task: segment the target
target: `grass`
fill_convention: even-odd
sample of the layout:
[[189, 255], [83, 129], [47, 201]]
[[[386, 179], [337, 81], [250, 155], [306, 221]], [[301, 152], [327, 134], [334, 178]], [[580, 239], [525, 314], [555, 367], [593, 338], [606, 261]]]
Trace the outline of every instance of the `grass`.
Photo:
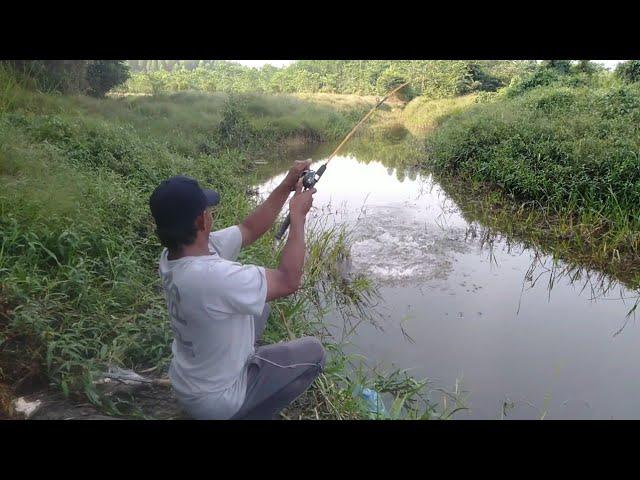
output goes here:
[[[132, 398], [116, 404], [97, 393], [93, 381], [110, 363], [137, 371], [153, 368], [162, 373], [169, 363], [171, 337], [156, 269], [160, 249], [146, 203], [150, 192], [163, 178], [180, 173], [195, 177], [223, 194], [215, 225], [222, 227], [239, 222], [255, 204], [246, 184], [254, 175], [254, 159], [285, 144], [340, 140], [375, 102], [375, 98], [327, 94], [261, 96], [185, 92], [155, 96], [122, 96], [100, 100], [35, 92], [29, 82], [0, 69], [0, 408], [9, 409], [10, 397], [43, 388], [55, 388], [77, 403], [89, 400], [111, 414], [149, 417]], [[555, 83], [546, 77], [496, 93], [439, 100], [414, 99], [402, 110], [389, 106], [378, 111], [374, 122], [355, 137], [342, 153], [355, 152], [361, 161], [381, 160], [401, 178], [414, 176], [419, 167], [430, 169], [470, 221], [486, 225], [489, 235], [499, 232], [568, 262], [572, 278], [582, 266], [610, 274], [632, 289], [640, 289], [640, 129], [640, 85], [624, 85], [605, 75], [592, 81], [585, 75]], [[368, 370], [358, 358], [344, 355], [341, 342], [329, 337], [321, 321], [327, 309], [339, 309], [348, 322], [369, 321], [368, 302], [376, 296], [375, 286], [363, 277], [344, 279], [340, 266], [348, 252], [350, 232], [319, 225], [309, 231], [309, 252], [303, 288], [294, 297], [275, 301], [264, 339], [273, 342], [310, 334], [320, 336], [331, 356], [325, 374], [283, 414], [287, 418], [369, 418], [369, 414], [353, 392], [364, 385], [390, 396], [391, 418], [448, 418], [462, 406], [455, 391], [443, 412], [428, 396], [436, 390], [401, 371]], [[241, 253], [240, 261], [276, 266], [280, 252], [271, 233]]]
[[436, 129], [438, 125], [455, 113], [463, 111], [467, 107], [476, 101], [477, 94], [472, 94], [459, 97], [447, 98], [433, 100], [425, 97], [417, 97], [407, 104], [406, 108], [402, 111], [402, 118], [404, 126], [415, 136], [422, 137]]
[[[256, 152], [300, 136], [308, 140], [338, 140], [368, 108], [368, 102], [338, 109], [293, 96], [263, 97], [256, 95], [229, 96], [184, 93], [154, 97], [125, 97], [100, 100], [35, 92], [29, 84], [0, 69], [0, 329], [0, 403], [6, 416], [10, 397], [49, 388], [62, 392], [73, 402], [91, 402], [109, 414], [140, 417], [135, 398], [117, 403], [100, 395], [93, 382], [110, 364], [135, 370], [167, 371], [172, 338], [156, 269], [160, 248], [146, 202], [153, 188], [163, 179], [179, 173], [194, 176], [205, 186], [219, 190], [222, 197], [214, 226], [220, 228], [239, 222], [255, 205], [246, 188]], [[376, 291], [364, 277], [345, 281], [335, 268], [349, 247], [346, 231], [309, 231], [309, 252], [304, 287], [295, 296], [275, 302], [265, 337], [270, 342], [311, 334], [320, 335], [331, 354], [327, 369], [314, 387], [284, 414], [294, 418], [368, 418], [365, 408], [352, 394], [358, 385], [396, 379], [393, 393], [409, 405], [419, 389], [399, 372], [373, 376], [348, 366], [356, 363], [342, 353], [341, 346], [324, 335], [320, 319], [328, 307], [359, 315], [366, 311], [367, 297]], [[240, 261], [275, 267], [280, 251], [273, 245], [270, 233], [241, 253]], [[400, 408], [394, 414], [400, 418], [408, 410]], [[433, 410], [428, 405], [421, 415]]]
[[640, 86], [609, 84], [604, 86], [546, 86], [532, 89], [518, 95], [497, 95], [490, 102], [473, 105], [448, 117], [425, 140], [427, 155], [424, 164], [442, 175], [458, 179], [483, 197], [492, 208], [492, 215], [499, 211], [519, 212], [520, 222], [537, 240], [555, 243], [557, 249], [586, 264], [609, 271], [615, 270], [632, 285], [640, 285], [640, 218], [637, 214], [640, 194]]
[[336, 109], [351, 115], [360, 110], [366, 111], [372, 108], [377, 102], [378, 98], [374, 96], [365, 96], [346, 94], [318, 93], [298, 93], [294, 94], [295, 98]]
[[[566, 274], [570, 276], [590, 277], [590, 285], [602, 284], [602, 291], [612, 289], [612, 278], [625, 285], [628, 289], [635, 290], [640, 289], [640, 263], [634, 257], [622, 257], [619, 250], [606, 248], [606, 239], [607, 231], [602, 226], [606, 219], [597, 220], [593, 218], [576, 224], [574, 213], [570, 211], [552, 214], [537, 202], [518, 202], [498, 189], [482, 182], [474, 182], [443, 174], [436, 174], [435, 178], [439, 184], [460, 209], [468, 223], [481, 226], [481, 233], [474, 232], [489, 243], [496, 237], [503, 237], [533, 248], [540, 255], [549, 255], [555, 260], [562, 260], [566, 265]], [[602, 241], [598, 248], [593, 244], [598, 241]]]

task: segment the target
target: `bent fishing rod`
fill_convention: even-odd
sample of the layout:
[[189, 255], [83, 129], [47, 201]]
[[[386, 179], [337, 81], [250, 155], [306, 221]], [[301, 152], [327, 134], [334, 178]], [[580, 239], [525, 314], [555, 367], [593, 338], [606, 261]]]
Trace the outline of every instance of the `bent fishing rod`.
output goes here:
[[[344, 145], [353, 135], [362, 124], [391, 96], [409, 84], [407, 81], [390, 92], [377, 103], [355, 126], [346, 136], [334, 151], [330, 155], [325, 163], [317, 171], [307, 170], [301, 174], [304, 191], [314, 187], [314, 185], [318, 182], [325, 171], [328, 164]], [[290, 224], [290, 214], [287, 215], [275, 237], [278, 241], [282, 238]]]

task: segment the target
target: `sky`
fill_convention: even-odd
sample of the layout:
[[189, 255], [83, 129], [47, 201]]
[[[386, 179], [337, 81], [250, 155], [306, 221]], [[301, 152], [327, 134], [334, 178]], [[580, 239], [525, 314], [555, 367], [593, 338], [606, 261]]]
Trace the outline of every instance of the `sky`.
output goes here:
[[616, 65], [625, 60], [593, 60], [594, 62], [598, 63], [602, 63], [606, 66], [605, 67], [611, 70], [611, 69], [615, 68]]
[[[247, 66], [259, 68], [266, 64], [270, 64], [277, 67], [282, 67], [288, 65], [295, 60], [233, 60]], [[609, 69], [613, 69], [619, 63], [624, 60], [592, 60], [598, 63], [602, 63]]]
[[293, 62], [293, 60], [233, 60], [233, 61], [241, 64], [247, 66], [259, 68], [266, 64], [270, 64], [276, 67], [282, 67], [287, 65]]

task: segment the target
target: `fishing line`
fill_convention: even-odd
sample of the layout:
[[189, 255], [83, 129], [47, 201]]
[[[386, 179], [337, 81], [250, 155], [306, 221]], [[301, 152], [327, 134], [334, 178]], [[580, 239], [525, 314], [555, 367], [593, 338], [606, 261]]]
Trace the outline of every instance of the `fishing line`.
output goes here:
[[319, 362], [317, 363], [301, 363], [286, 365], [281, 365], [268, 359], [267, 359], [256, 354], [255, 355], [254, 353], [253, 358], [257, 358], [280, 368], [295, 368], [301, 366], [312, 366], [316, 367], [321, 371], [322, 371], [322, 367]]
[[[390, 97], [410, 83], [408, 81], [392, 90], [375, 105], [356, 125], [347, 135], [334, 151], [330, 155], [325, 163], [316, 171], [309, 170], [302, 172], [301, 176], [303, 183], [304, 190], [307, 190], [311, 188], [318, 182], [325, 171], [328, 164], [336, 155], [342, 147], [353, 135], [357, 130], [374, 112], [380, 106]], [[281, 239], [288, 228], [290, 224], [290, 214], [287, 215], [275, 237], [279, 241]]]

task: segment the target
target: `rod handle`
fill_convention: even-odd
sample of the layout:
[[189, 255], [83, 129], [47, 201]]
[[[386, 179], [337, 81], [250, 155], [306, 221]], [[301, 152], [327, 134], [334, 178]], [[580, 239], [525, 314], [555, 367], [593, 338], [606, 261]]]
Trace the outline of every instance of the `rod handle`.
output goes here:
[[281, 240], [281, 239], [284, 235], [290, 224], [290, 214], [287, 214], [286, 218], [285, 219], [282, 223], [275, 237], [277, 240]]

